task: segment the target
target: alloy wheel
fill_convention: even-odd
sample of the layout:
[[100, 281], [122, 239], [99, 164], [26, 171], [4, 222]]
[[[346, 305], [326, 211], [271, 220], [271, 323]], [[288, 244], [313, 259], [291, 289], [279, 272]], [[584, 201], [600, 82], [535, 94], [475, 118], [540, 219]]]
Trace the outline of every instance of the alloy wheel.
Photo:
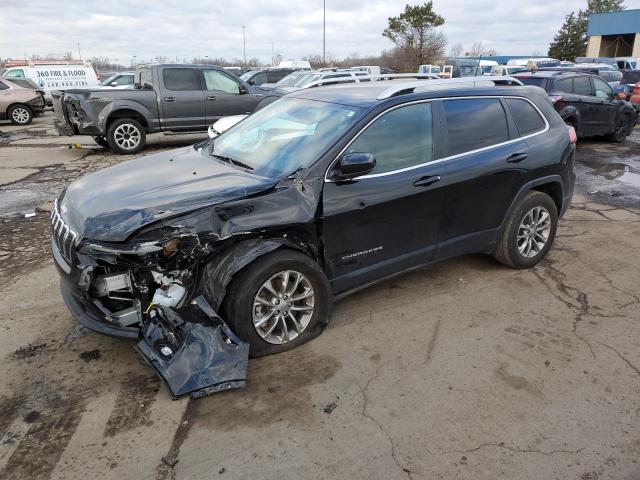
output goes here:
[[253, 325], [259, 336], [268, 343], [275, 344], [284, 344], [294, 340], [306, 329], [313, 315], [315, 297], [313, 288], [306, 276], [296, 270], [285, 270], [275, 274], [262, 284], [255, 297], [252, 308]]
[[541, 206], [537, 206], [528, 211], [523, 218], [518, 229], [517, 242], [518, 251], [524, 258], [532, 258], [538, 255], [544, 248], [548, 241], [551, 230], [551, 216], [547, 209]]
[[27, 123], [30, 117], [30, 114], [25, 107], [18, 107], [13, 110], [12, 115], [13, 120], [18, 123], [23, 124], [23, 123]]
[[133, 150], [140, 144], [141, 138], [141, 134], [139, 130], [133, 124], [124, 123], [116, 128], [114, 132], [114, 138], [115, 142], [118, 146], [124, 150]]

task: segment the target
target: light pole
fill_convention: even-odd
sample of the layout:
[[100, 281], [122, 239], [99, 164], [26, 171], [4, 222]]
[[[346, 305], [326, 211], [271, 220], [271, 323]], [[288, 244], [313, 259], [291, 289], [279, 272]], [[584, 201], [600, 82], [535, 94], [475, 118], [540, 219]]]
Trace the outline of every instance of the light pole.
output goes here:
[[271, 54], [272, 66], [276, 66], [274, 64], [274, 42], [271, 42]]
[[79, 59], [82, 60], [82, 58], [80, 48], [80, 42], [77, 42], [78, 49]]
[[245, 32], [246, 26], [242, 26], [243, 34], [243, 53], [244, 67], [246, 68], [247, 63], [246, 60], [246, 39]]
[[326, 67], [326, 0], [323, 0], [323, 63]]

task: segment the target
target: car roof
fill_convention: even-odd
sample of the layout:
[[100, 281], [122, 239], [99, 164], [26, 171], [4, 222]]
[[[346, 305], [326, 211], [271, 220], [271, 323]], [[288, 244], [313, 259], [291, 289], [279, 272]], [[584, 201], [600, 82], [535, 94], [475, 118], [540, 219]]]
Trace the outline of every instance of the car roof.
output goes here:
[[339, 104], [368, 109], [384, 103], [388, 100], [395, 102], [399, 99], [414, 100], [447, 97], [488, 96], [519, 96], [530, 97], [534, 92], [543, 91], [537, 87], [525, 86], [506, 86], [502, 85], [471, 87], [455, 87], [447, 88], [438, 83], [438, 88], [411, 93], [406, 93], [378, 99], [388, 89], [392, 81], [380, 81], [368, 83], [347, 84], [309, 89], [297, 90], [285, 96], [289, 98], [298, 98]]
[[513, 75], [516, 78], [547, 78], [561, 76], [574, 76], [589, 75], [593, 76], [593, 74], [587, 71], [581, 72], [571, 70], [549, 69], [542, 70], [543, 69], [532, 72], [519, 72]]

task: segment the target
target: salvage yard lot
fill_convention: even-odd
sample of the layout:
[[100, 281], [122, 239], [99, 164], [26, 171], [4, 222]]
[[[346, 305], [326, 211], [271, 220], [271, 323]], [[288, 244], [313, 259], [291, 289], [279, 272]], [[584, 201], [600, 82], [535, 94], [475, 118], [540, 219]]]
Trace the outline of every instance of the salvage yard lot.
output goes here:
[[[140, 364], [131, 344], [77, 328], [60, 297], [57, 275], [48, 252], [49, 203], [66, 183], [84, 174], [130, 158], [111, 154], [83, 136], [80, 143], [89, 148], [69, 149], [70, 139], [53, 136], [51, 112], [24, 129], [0, 123], [0, 170], [0, 319], [0, 379], [0, 478], [67, 479], [94, 477], [105, 479], [297, 478], [624, 479], [640, 479], [640, 250], [640, 128], [620, 146], [595, 139], [579, 143], [577, 157], [577, 192], [547, 258], [532, 270], [511, 270], [482, 255], [467, 256], [424, 268], [360, 292], [336, 304], [331, 323], [322, 336], [293, 351], [250, 361], [246, 388], [201, 399], [173, 401], [152, 371]], [[195, 142], [203, 135], [153, 136], [144, 154]]]

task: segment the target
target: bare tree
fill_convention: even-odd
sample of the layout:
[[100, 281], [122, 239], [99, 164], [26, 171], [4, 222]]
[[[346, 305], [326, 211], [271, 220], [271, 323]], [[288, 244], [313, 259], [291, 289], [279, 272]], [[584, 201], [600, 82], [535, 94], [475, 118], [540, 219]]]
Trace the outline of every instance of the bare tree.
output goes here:
[[453, 57], [461, 57], [464, 51], [464, 47], [462, 43], [459, 42], [451, 46], [450, 52], [450, 56]]
[[477, 41], [473, 43], [470, 51], [468, 52], [468, 56], [476, 57], [483, 56], [492, 56], [497, 54], [497, 51], [494, 49], [490, 49], [486, 48], [482, 41]]

